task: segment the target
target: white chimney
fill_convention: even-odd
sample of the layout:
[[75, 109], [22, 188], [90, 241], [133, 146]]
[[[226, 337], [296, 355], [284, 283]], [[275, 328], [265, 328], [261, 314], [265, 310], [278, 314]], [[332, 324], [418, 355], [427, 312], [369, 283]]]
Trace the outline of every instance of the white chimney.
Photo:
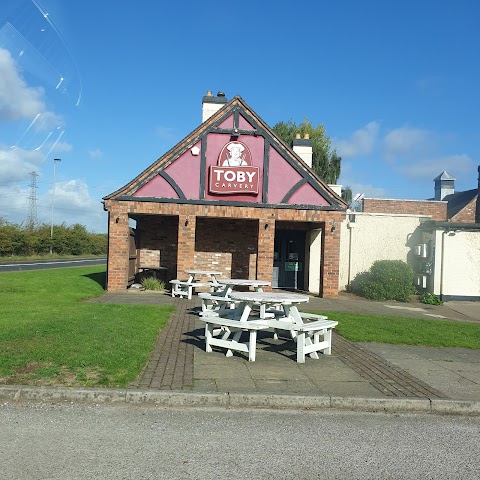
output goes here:
[[312, 169], [312, 161], [313, 153], [312, 142], [309, 138], [309, 134], [305, 134], [303, 139], [300, 138], [300, 134], [298, 132], [295, 138], [292, 143], [292, 148], [295, 153]]
[[443, 200], [445, 196], [455, 193], [455, 188], [454, 184], [456, 179], [447, 172], [443, 170], [442, 174], [441, 174], [434, 179], [435, 189], [435, 200]]
[[227, 103], [227, 100], [225, 96], [224, 92], [218, 92], [217, 96], [213, 96], [211, 91], [207, 91], [206, 95], [202, 99], [202, 123], [206, 121], [209, 118]]
[[333, 190], [340, 198], [342, 194], [342, 190], [343, 186], [338, 184], [328, 184], [332, 191]]

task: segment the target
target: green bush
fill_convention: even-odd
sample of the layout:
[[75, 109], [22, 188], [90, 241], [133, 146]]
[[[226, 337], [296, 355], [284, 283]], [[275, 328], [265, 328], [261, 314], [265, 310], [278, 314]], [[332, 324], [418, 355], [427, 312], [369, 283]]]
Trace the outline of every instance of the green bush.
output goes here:
[[356, 276], [349, 286], [348, 291], [372, 300], [395, 300], [403, 302], [409, 302], [411, 295], [415, 293], [415, 289], [413, 285], [413, 279], [414, 273], [412, 267], [403, 261], [397, 260], [379, 260], [374, 263], [368, 272], [362, 272]]
[[143, 279], [141, 283], [145, 290], [164, 290], [165, 286], [165, 282], [161, 281], [154, 277], [148, 277]]
[[443, 304], [442, 300], [434, 294], [430, 292], [425, 292], [418, 297], [418, 298], [421, 303], [433, 305], [441, 305]]

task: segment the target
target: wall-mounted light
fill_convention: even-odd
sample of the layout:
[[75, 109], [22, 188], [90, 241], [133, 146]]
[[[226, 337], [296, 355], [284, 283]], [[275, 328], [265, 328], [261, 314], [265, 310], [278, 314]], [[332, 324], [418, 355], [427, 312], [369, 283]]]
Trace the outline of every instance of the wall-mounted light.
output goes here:
[[117, 216], [115, 220], [115, 224], [116, 222], [118, 224], [120, 220], [121, 219]]
[[335, 221], [331, 221], [330, 223], [329, 221], [331, 228], [331, 232], [334, 232], [336, 229], [336, 223]]
[[269, 228], [269, 224], [267, 223], [265, 223], [264, 228], [264, 229], [268, 229]]
[[188, 226], [189, 222], [189, 219], [188, 214], [185, 221], [185, 226]]

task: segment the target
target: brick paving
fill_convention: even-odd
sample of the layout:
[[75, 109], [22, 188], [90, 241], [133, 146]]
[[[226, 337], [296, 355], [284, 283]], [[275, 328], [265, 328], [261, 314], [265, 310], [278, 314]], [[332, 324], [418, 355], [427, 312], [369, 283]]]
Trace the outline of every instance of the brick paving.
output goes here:
[[148, 388], [164, 390], [191, 390], [193, 386], [194, 362], [193, 344], [189, 342], [186, 333], [192, 331], [195, 325], [195, 316], [187, 311], [193, 307], [193, 302], [179, 298], [172, 299], [176, 309], [172, 314], [166, 327], [160, 332], [154, 349], [147, 364], [141, 372], [136, 380], [130, 384], [130, 388]]
[[378, 390], [389, 397], [448, 398], [444, 394], [426, 384], [402, 369], [394, 365], [372, 352], [345, 339], [334, 332], [332, 343], [332, 354], [337, 356], [344, 363], [356, 372]]
[[[196, 311], [200, 303], [196, 296], [191, 301], [183, 298], [173, 298], [167, 295], [140, 292], [134, 293], [107, 294], [93, 301], [113, 303], [142, 303], [162, 305], [171, 304], [177, 308], [172, 314], [166, 327], [160, 332], [154, 349], [148, 362], [135, 381], [131, 382], [129, 388], [165, 390], [195, 390], [195, 370], [194, 351], [200, 346], [191, 338], [199, 332], [195, 325], [197, 315]], [[332, 357], [337, 357], [341, 362], [360, 376], [385, 397], [448, 398], [447, 396], [376, 354], [334, 333], [332, 345]], [[276, 352], [269, 353], [274, 362]], [[225, 369], [230, 364], [224, 363]], [[298, 363], [298, 369], [303, 367]]]

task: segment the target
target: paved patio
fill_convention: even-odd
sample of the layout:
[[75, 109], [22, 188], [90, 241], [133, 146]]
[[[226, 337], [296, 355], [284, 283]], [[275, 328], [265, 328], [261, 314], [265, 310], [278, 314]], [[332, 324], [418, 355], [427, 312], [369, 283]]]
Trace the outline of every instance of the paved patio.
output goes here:
[[[150, 360], [136, 380], [130, 384], [129, 389], [146, 389], [203, 392], [320, 395], [328, 394], [339, 396], [381, 398], [459, 398], [452, 386], [457, 380], [458, 373], [448, 372], [449, 378], [438, 388], [434, 378], [438, 376], [438, 365], [433, 366], [437, 371], [435, 377], [426, 373], [433, 364], [426, 358], [419, 362], [421, 353], [442, 352], [447, 363], [448, 349], [429, 349], [425, 347], [407, 347], [352, 343], [334, 333], [332, 356], [321, 355], [319, 360], [307, 358], [305, 365], [296, 363], [295, 343], [273, 339], [269, 332], [259, 332], [256, 362], [248, 362], [248, 357], [238, 352], [228, 359], [220, 350], [207, 354], [204, 349], [204, 324], [198, 320], [200, 301], [195, 295], [192, 301], [154, 292], [130, 292], [123, 293], [107, 293], [95, 301], [117, 303], [136, 303], [156, 305], [169, 304], [177, 307], [166, 327], [161, 331]], [[447, 318], [458, 321], [476, 321], [470, 317], [447, 307], [434, 307], [423, 305], [390, 305], [353, 299], [329, 300], [311, 296], [308, 311], [344, 311], [409, 316], [427, 315], [431, 318]], [[478, 352], [465, 349], [453, 349], [452, 355], [464, 350], [464, 360], [473, 371], [470, 379], [459, 378], [471, 383], [462, 393], [462, 399], [480, 399], [480, 360]], [[414, 353], [413, 361], [424, 367], [419, 372], [409, 363], [404, 364], [408, 368], [402, 368], [402, 361], [412, 359]], [[398, 348], [406, 349], [405, 355], [399, 354]]]

